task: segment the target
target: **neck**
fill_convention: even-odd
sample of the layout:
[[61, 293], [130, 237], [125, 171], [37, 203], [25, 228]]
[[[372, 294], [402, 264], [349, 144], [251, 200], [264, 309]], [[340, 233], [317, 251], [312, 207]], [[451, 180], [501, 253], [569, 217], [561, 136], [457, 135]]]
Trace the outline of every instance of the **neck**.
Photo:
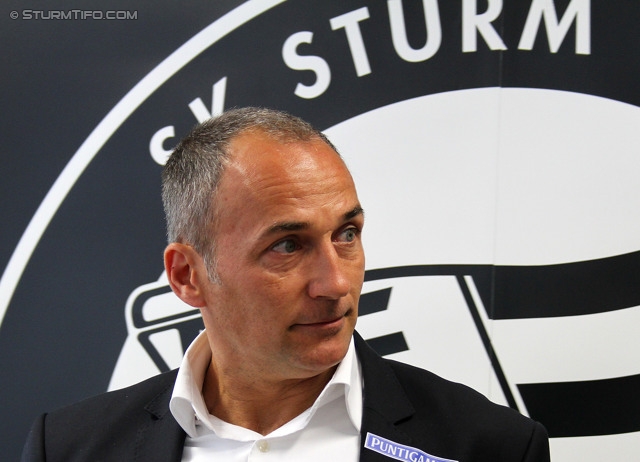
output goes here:
[[217, 373], [215, 364], [211, 363], [206, 374], [202, 392], [205, 402], [210, 413], [226, 422], [246, 428], [263, 435], [267, 435], [299, 415], [311, 406], [315, 401], [335, 372], [337, 365], [316, 376], [300, 379], [292, 379], [277, 381], [251, 381], [237, 380], [224, 374]]

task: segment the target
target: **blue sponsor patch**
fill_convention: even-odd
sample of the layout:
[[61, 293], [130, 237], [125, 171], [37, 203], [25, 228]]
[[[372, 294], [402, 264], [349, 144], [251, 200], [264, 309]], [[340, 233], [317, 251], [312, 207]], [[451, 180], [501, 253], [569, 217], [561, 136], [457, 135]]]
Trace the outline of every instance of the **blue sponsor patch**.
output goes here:
[[376, 452], [397, 460], [409, 462], [458, 462], [453, 460], [436, 457], [416, 448], [399, 444], [379, 436], [367, 432], [366, 440], [364, 447]]

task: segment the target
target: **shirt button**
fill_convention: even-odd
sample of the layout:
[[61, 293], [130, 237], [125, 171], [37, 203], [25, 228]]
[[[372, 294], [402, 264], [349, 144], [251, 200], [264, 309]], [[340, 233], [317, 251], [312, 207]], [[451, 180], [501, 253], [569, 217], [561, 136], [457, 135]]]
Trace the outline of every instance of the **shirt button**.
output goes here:
[[262, 441], [258, 441], [257, 446], [260, 452], [264, 453], [268, 452], [270, 448], [269, 445], [268, 441], [264, 440], [260, 440]]

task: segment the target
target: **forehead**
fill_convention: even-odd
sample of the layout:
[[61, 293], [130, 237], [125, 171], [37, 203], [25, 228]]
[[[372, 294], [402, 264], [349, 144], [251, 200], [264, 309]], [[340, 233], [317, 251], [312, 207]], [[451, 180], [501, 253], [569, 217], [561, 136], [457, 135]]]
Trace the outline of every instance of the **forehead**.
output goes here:
[[217, 199], [218, 225], [223, 227], [228, 219], [236, 223], [250, 217], [257, 221], [289, 219], [299, 219], [306, 214], [314, 215], [321, 211], [329, 212], [334, 209], [336, 214], [343, 214], [359, 204], [351, 175], [339, 155], [320, 138], [309, 141], [281, 142], [259, 132], [251, 132], [240, 135], [229, 145], [229, 159], [219, 185]]
[[[283, 142], [275, 139], [261, 132], [251, 132], [241, 135], [232, 141], [229, 147], [229, 160], [224, 175], [236, 180], [241, 178], [244, 185], [258, 188], [273, 185], [287, 185], [294, 189], [299, 182], [320, 183], [335, 175], [342, 180], [352, 181], [351, 176], [341, 158], [330, 146], [320, 139], [314, 139], [307, 141], [293, 141]], [[227, 186], [234, 186], [230, 180]]]
[[321, 139], [316, 137], [306, 140], [302, 140], [291, 138], [281, 139], [259, 130], [248, 130], [235, 137], [229, 144], [228, 150], [229, 165], [246, 169], [254, 168], [256, 174], [268, 173], [264, 171], [259, 171], [259, 168], [269, 165], [279, 165], [291, 168], [296, 167], [301, 168], [311, 163], [329, 162], [344, 167], [342, 160], [337, 152]]

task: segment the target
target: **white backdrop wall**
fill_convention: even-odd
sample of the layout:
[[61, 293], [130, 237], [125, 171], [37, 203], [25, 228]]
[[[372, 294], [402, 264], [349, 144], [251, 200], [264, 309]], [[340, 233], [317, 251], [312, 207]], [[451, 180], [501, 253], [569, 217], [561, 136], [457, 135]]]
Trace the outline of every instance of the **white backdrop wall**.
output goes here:
[[383, 355], [423, 367], [473, 388], [544, 423], [550, 434], [553, 461], [633, 460], [640, 449], [640, 229], [640, 102], [638, 61], [640, 4], [597, 0], [532, 0], [312, 1], [238, 0], [180, 5], [160, 1], [133, 8], [113, 0], [96, 10], [57, 2], [42, 6], [6, 1], [0, 33], [8, 62], [3, 76], [3, 159], [0, 300], [0, 367], [5, 398], [0, 405], [0, 435], [11, 459], [17, 458], [29, 425], [37, 414], [93, 394], [120, 387], [177, 366], [188, 343], [203, 326], [198, 313], [172, 296], [161, 269], [164, 232], [158, 176], [171, 147], [194, 124], [233, 106], [260, 105], [288, 110], [322, 128], [342, 153], [352, 171], [368, 218], [365, 234], [367, 270], [357, 329]]

